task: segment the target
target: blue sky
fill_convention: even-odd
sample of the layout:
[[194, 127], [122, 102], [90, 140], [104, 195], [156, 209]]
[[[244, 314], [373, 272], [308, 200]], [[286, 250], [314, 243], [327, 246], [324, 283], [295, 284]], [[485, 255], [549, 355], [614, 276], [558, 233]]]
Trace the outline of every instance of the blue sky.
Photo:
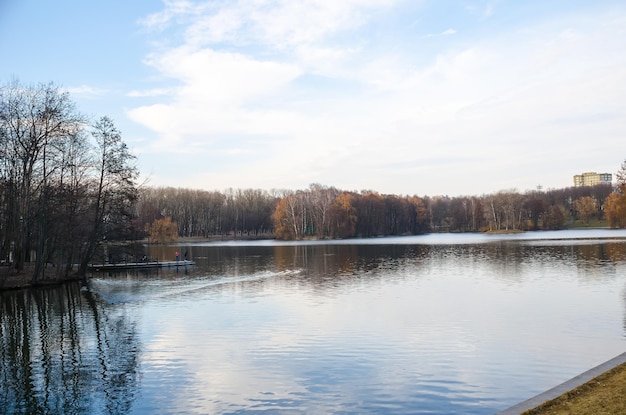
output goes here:
[[52, 81], [67, 89], [81, 111], [94, 118], [104, 115], [112, 117], [136, 156], [143, 176], [152, 186], [171, 186], [223, 190], [229, 188], [300, 189], [317, 182], [347, 190], [373, 189], [382, 193], [429, 195], [477, 195], [508, 189], [560, 188], [572, 185], [572, 175], [588, 171], [615, 173], [626, 156], [626, 5], [621, 1], [405, 1], [401, 0], [201, 1], [68, 1], [0, 0], [0, 82], [5, 83], [16, 77], [25, 84]]

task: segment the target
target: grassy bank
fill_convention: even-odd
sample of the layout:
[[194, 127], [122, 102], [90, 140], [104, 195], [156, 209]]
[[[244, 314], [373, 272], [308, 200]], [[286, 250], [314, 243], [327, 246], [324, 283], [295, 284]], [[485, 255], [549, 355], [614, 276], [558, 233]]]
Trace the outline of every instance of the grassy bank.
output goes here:
[[516, 229], [510, 229], [506, 230], [492, 230], [484, 232], [487, 234], [492, 234], [496, 235], [501, 234], [513, 234], [524, 233], [524, 231]]
[[574, 221], [567, 226], [568, 229], [578, 229], [609, 228], [608, 220], [602, 219], [603, 220], [596, 219], [590, 219], [587, 224], [582, 221], [578, 220]]
[[601, 375], [553, 400], [547, 402], [536, 408], [526, 411], [522, 415], [569, 415], [573, 414], [580, 415], [626, 414], [626, 363], [606, 372]]

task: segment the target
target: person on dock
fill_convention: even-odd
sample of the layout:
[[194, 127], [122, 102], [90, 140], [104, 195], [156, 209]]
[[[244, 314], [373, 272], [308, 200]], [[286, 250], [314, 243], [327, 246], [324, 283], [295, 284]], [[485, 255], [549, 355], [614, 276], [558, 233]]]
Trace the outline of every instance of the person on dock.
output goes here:
[[175, 253], [175, 259], [177, 263], [179, 260], [179, 253], [177, 250]]

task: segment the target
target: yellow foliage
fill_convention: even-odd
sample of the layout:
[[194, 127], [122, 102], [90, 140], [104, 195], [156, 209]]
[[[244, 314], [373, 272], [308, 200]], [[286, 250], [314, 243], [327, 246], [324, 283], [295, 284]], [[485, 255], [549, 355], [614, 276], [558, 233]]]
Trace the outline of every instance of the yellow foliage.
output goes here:
[[598, 204], [596, 199], [590, 196], [581, 197], [574, 201], [574, 207], [578, 214], [580, 218], [586, 224], [588, 223], [590, 218], [598, 211]]
[[145, 229], [151, 242], [156, 243], [164, 243], [173, 242], [179, 238], [178, 230], [178, 226], [176, 222], [172, 222], [171, 217], [168, 216], [161, 219], [157, 219], [150, 224], [147, 224]]
[[626, 193], [623, 192], [626, 190], [626, 185], [622, 185], [622, 193], [613, 192], [607, 197], [604, 206], [604, 214], [609, 223], [609, 226], [613, 228], [622, 228], [626, 227]]
[[353, 237], [355, 233], [355, 227], [357, 219], [356, 210], [353, 205], [354, 199], [353, 195], [344, 192], [339, 194], [332, 203], [331, 210], [331, 233], [333, 237], [345, 238], [348, 237]]
[[287, 198], [283, 198], [278, 203], [272, 216], [273, 221], [274, 225], [274, 233], [276, 238], [279, 239], [286, 240], [293, 239], [293, 228], [289, 222], [289, 218], [287, 213], [288, 207], [288, 202]]

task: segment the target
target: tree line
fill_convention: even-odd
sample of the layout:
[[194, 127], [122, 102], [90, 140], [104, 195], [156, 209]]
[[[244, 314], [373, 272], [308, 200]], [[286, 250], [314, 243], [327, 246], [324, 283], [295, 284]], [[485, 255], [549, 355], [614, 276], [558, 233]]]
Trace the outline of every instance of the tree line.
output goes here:
[[0, 87], [0, 261], [20, 273], [28, 267], [34, 284], [46, 279], [66, 278], [72, 274], [84, 275], [88, 264], [105, 241], [123, 240], [128, 239], [136, 203], [138, 171], [134, 163], [135, 157], [131, 155], [113, 121], [105, 116], [93, 122], [79, 112], [67, 93], [52, 83], [25, 86], [16, 79]]
[[[269, 237], [273, 232], [272, 214], [280, 197], [278, 191], [270, 192], [254, 189], [229, 189], [223, 192], [169, 187], [143, 187], [139, 193], [139, 198], [136, 208], [135, 230], [144, 230], [142, 237], [150, 236], [150, 228], [167, 226], [167, 222], [172, 224], [175, 237], [202, 238], [229, 235], [237, 237]], [[171, 233], [171, 228], [164, 231]]]
[[307, 189], [297, 190], [266, 191], [249, 189], [223, 192], [173, 188], [144, 188], [140, 193], [137, 212], [139, 224], [136, 228], [149, 230], [150, 223], [166, 220], [171, 222], [180, 236], [205, 238], [217, 236], [244, 237], [273, 237], [286, 240], [388, 236], [393, 235], [412, 235], [430, 232], [470, 232], [528, 230], [552, 230], [563, 229], [577, 220], [588, 223], [594, 220], [607, 219], [611, 227], [626, 227], [626, 198], [623, 184], [615, 188], [607, 184], [520, 193], [512, 189], [479, 196], [448, 197], [444, 196], [406, 196], [382, 194], [370, 190], [358, 191], [347, 191], [319, 184], [311, 184]]

